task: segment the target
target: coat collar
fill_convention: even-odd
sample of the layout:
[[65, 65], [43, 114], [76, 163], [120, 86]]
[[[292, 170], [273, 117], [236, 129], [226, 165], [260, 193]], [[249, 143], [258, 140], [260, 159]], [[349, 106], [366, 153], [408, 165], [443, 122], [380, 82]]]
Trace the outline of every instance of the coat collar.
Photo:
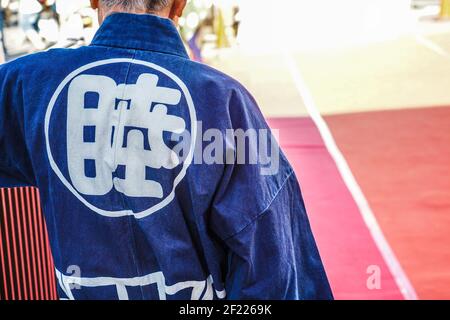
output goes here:
[[116, 47], [149, 51], [153, 51], [181, 56], [185, 58], [189, 58], [183, 43], [177, 29], [171, 20], [148, 14], [114, 13], [107, 17], [97, 32], [92, 42], [92, 45], [112, 47]]

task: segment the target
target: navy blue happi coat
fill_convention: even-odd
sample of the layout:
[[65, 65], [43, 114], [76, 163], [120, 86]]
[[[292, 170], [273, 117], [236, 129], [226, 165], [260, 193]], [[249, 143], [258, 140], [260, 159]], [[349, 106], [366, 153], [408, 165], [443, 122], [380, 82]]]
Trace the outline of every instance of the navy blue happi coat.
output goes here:
[[[137, 15], [117, 13], [108, 17], [96, 35], [91, 45], [77, 49], [56, 49], [24, 57], [0, 66], [0, 187], [35, 186], [39, 188], [55, 264], [59, 295], [63, 299], [330, 299], [332, 295], [310, 227], [296, 176], [285, 157], [279, 149], [254, 99], [237, 81], [209, 67], [190, 60], [175, 26], [171, 21], [151, 15]], [[245, 133], [243, 140], [248, 142], [256, 137], [258, 145], [247, 143], [248, 148], [239, 154], [239, 133]]]

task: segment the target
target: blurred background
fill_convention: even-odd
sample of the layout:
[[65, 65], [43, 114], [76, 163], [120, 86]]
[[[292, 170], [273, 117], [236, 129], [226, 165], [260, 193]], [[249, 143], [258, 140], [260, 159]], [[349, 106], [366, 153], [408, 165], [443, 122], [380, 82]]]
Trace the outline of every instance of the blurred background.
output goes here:
[[[192, 59], [208, 64], [238, 79], [252, 92], [272, 128], [280, 131], [280, 142], [299, 178], [318, 244], [336, 299], [450, 299], [450, 0], [190, 0], [180, 24], [180, 32]], [[0, 61], [7, 61], [32, 52], [54, 48], [75, 48], [89, 43], [98, 27], [95, 13], [84, 0], [1, 0], [2, 47]]]

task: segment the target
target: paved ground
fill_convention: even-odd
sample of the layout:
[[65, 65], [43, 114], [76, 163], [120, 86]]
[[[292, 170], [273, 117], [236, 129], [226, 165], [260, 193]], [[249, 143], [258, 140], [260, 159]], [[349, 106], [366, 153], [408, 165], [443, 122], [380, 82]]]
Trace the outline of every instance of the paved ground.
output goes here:
[[450, 21], [436, 19], [440, 8], [431, 6], [420, 10], [408, 10], [408, 0], [398, 0], [395, 5], [391, 1], [381, 0], [375, 4], [370, 1], [344, 0], [340, 5], [325, 1], [322, 5], [299, 1], [297, 9], [285, 18], [274, 16], [271, 10], [261, 10], [258, 15], [254, 15], [250, 6], [248, 16], [249, 21], [241, 26], [240, 49], [228, 50], [211, 61], [213, 65], [233, 75], [251, 89], [267, 116], [304, 115], [305, 111], [293, 84], [285, 57], [287, 51], [293, 56], [300, 72], [322, 114], [330, 114], [385, 109], [391, 109], [443, 105], [448, 105], [450, 101], [448, 90], [450, 78]]
[[[421, 43], [414, 36], [406, 36], [398, 39], [381, 43], [376, 43], [361, 47], [322, 53], [299, 53], [295, 55], [299, 67], [316, 101], [317, 106], [323, 114], [355, 112], [384, 109], [395, 109], [431, 106], [450, 105], [449, 89], [450, 85], [450, 56], [439, 54]], [[450, 49], [450, 33], [443, 34], [424, 38], [431, 45], [446, 47]]]
[[265, 54], [256, 56], [240, 51], [231, 49], [222, 51], [220, 56], [210, 61], [210, 64], [230, 75], [245, 85], [255, 97], [259, 104], [263, 112], [267, 117], [280, 116], [292, 116], [307, 115], [306, 111], [303, 107], [303, 102], [292, 80], [289, 70], [284, 62], [281, 54]]
[[[330, 114], [387, 109], [395, 109], [446, 105], [450, 105], [450, 29], [449, 32], [424, 35], [407, 35], [391, 40], [346, 48], [292, 52], [299, 69], [316, 103], [322, 114]], [[249, 88], [259, 102], [264, 113], [268, 116], [286, 116], [305, 115], [306, 112], [291, 77], [283, 53], [265, 53], [261, 55], [250, 54], [244, 51], [229, 51], [211, 61], [214, 66], [232, 75]]]

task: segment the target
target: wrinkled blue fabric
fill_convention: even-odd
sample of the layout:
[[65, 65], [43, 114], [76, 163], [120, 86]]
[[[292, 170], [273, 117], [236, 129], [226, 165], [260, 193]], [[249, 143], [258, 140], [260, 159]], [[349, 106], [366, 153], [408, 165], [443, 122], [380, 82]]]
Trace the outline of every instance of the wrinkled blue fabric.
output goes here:
[[[187, 131], [194, 129], [187, 91], [191, 96], [196, 120], [202, 122], [203, 130], [215, 128], [224, 133], [228, 129], [269, 129], [254, 99], [237, 81], [209, 67], [190, 60], [177, 30], [171, 21], [150, 15], [113, 14], [102, 24], [91, 45], [77, 49], [56, 49], [27, 56], [0, 66], [0, 187], [35, 186], [39, 188], [56, 269], [59, 296], [66, 299], [332, 299], [332, 293], [309, 224], [299, 185], [291, 167], [281, 152], [278, 172], [273, 175], [262, 175], [259, 164], [191, 164], [183, 177], [181, 163], [173, 168], [145, 166], [145, 179], [158, 181], [161, 186], [162, 197], [135, 196], [117, 189], [130, 172], [125, 151], [135, 147], [158, 123], [150, 123], [146, 126], [125, 126], [121, 132], [118, 128], [122, 121], [136, 115], [132, 99], [126, 99], [133, 91], [119, 86], [136, 84], [143, 74], [157, 76], [158, 86], [173, 89], [171, 97], [159, 97], [165, 101], [173, 100], [174, 105], [164, 107], [156, 102], [147, 108], [182, 118]], [[106, 113], [98, 113], [103, 96], [94, 90], [83, 92], [81, 111], [73, 113], [67, 105], [87, 82], [96, 87], [114, 88], [118, 92]], [[82, 159], [87, 148], [99, 143], [107, 149], [99, 157]], [[102, 169], [108, 170], [112, 164], [110, 181], [98, 179]], [[82, 119], [89, 112], [96, 116], [90, 117], [94, 123], [79, 124], [73, 119]], [[151, 137], [140, 146], [148, 152], [154, 148]], [[91, 191], [81, 191], [76, 179], [88, 186], [99, 186]], [[170, 194], [178, 175], [182, 176], [171, 199]], [[163, 138], [166, 145], [174, 147], [166, 131]], [[100, 123], [108, 123], [110, 131], [100, 131]], [[105, 184], [114, 181], [114, 187], [101, 192]], [[82, 173], [70, 173], [70, 166]], [[156, 208], [149, 214], [141, 214], [150, 208]], [[125, 154], [124, 163], [116, 159]], [[77, 135], [78, 124], [84, 133]], [[78, 158], [80, 165], [70, 163]], [[76, 94], [70, 99], [70, 89]], [[163, 198], [167, 202], [158, 208]]]

